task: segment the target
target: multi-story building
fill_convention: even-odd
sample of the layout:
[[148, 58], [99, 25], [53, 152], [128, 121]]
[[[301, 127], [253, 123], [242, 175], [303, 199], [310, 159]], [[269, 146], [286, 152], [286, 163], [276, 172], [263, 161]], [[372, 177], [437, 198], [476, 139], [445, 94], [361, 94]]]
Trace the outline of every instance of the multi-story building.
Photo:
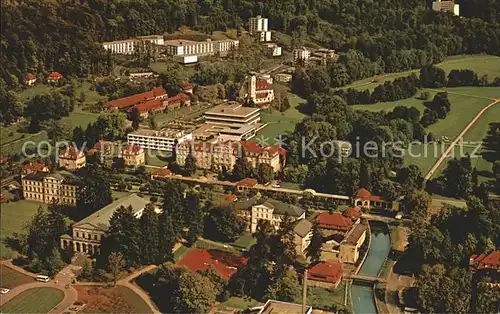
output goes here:
[[268, 75], [262, 75], [257, 77], [256, 75], [251, 75], [248, 81], [248, 87], [247, 85], [248, 92], [247, 96], [249, 100], [253, 101], [257, 106], [262, 107], [270, 104], [274, 99], [274, 90], [272, 86], [272, 78]]
[[25, 199], [49, 204], [56, 203], [74, 206], [76, 205], [77, 196], [79, 185], [79, 181], [77, 177], [66, 171], [60, 171], [52, 173], [37, 172], [26, 175], [22, 178], [23, 195]]
[[312, 52], [311, 56], [309, 59], [310, 61], [314, 61], [318, 64], [324, 66], [330, 61], [337, 61], [339, 57], [339, 56], [335, 51], [335, 50], [321, 48]]
[[[195, 41], [180, 39], [170, 40], [165, 41], [166, 49], [167, 54], [175, 57], [178, 56], [198, 56], [221, 55], [225, 55], [229, 52], [233, 50], [237, 50], [239, 46], [239, 41], [235, 40], [227, 39], [215, 41], [208, 39], [205, 41]], [[194, 61], [192, 61], [185, 63], [190, 63]]]
[[253, 17], [249, 19], [249, 33], [253, 35], [258, 35], [261, 42], [264, 42], [271, 41], [271, 33], [268, 28], [268, 18], [263, 18], [262, 16], [258, 15], [257, 17]]
[[109, 108], [121, 110], [127, 110], [137, 105], [153, 100], [166, 100], [168, 97], [168, 95], [164, 88], [159, 87], [155, 87], [150, 91], [118, 99], [109, 101], [107, 106]]
[[282, 54], [282, 47], [279, 46], [275, 43], [265, 43], [262, 45], [266, 48], [268, 56], [274, 57], [281, 56]]
[[305, 251], [310, 244], [312, 236], [312, 228], [313, 224], [309, 220], [305, 219], [300, 219], [297, 223], [294, 228], [294, 238], [296, 249], [297, 255], [305, 256]]
[[238, 157], [244, 153], [245, 159], [255, 167], [261, 164], [268, 164], [275, 172], [279, 172], [284, 166], [286, 159], [286, 150], [278, 146], [272, 146], [262, 147], [256, 143], [247, 141], [237, 142], [230, 141], [210, 143], [211, 142], [189, 142], [187, 141], [177, 146], [176, 157], [176, 161], [180, 166], [184, 165], [186, 157], [192, 153], [196, 160], [197, 167], [201, 169], [207, 169], [220, 170], [224, 169], [229, 170], [233, 169], [235, 163]]
[[444, 12], [448, 12], [452, 13], [456, 16], [459, 16], [459, 4], [455, 4], [454, 0], [450, 1], [437, 0], [432, 3], [432, 9], [435, 11]]
[[293, 50], [293, 58], [292, 60], [294, 64], [300, 63], [304, 64], [307, 64], [311, 55], [311, 51], [304, 47], [302, 47]]
[[31, 162], [22, 166], [20, 173], [20, 175], [21, 179], [30, 174], [39, 172], [42, 173], [46, 173], [50, 172], [50, 170], [48, 166], [46, 166], [44, 162], [37, 161], [35, 162]]
[[192, 140], [192, 133], [185, 129], [179, 129], [167, 128], [162, 130], [142, 129], [137, 130], [128, 134], [127, 137], [127, 142], [130, 144], [134, 144], [139, 146], [145, 149], [150, 149], [154, 150], [163, 151], [174, 152], [175, 145], [183, 143], [185, 141]]
[[[248, 223], [249, 228], [252, 233], [256, 232], [259, 220], [266, 220], [277, 230], [279, 230], [281, 223], [287, 214], [292, 221], [297, 221], [305, 218], [305, 210], [302, 208], [295, 205], [289, 204], [269, 198], [263, 198], [261, 199], [253, 198], [251, 202], [245, 201], [242, 203], [236, 202], [234, 206], [238, 211], [239, 216], [245, 219]], [[246, 205], [252, 206], [248, 208], [243, 207]]]
[[139, 166], [145, 164], [145, 154], [144, 150], [141, 146], [133, 144], [126, 144], [122, 149], [121, 155], [124, 160], [125, 165], [128, 166], [135, 166], [133, 167]]
[[365, 224], [358, 223], [347, 233], [344, 239], [340, 244], [339, 258], [341, 262], [354, 264], [358, 261], [360, 249], [364, 242], [366, 238], [366, 232], [367, 228]]
[[58, 161], [59, 167], [69, 170], [76, 170], [82, 168], [86, 166], [86, 158], [85, 154], [83, 150], [79, 150], [72, 146], [70, 146], [64, 151], [60, 153], [58, 157]]
[[149, 202], [135, 194], [132, 194], [121, 198], [106, 206], [80, 221], [72, 225], [72, 236], [67, 234], [60, 237], [60, 245], [63, 250], [71, 246], [74, 252], [84, 253], [90, 255], [98, 255], [102, 239], [105, 237], [109, 227], [109, 221], [115, 211], [121, 207], [131, 207], [135, 218], [139, 218]]
[[130, 38], [125, 40], [121, 40], [109, 42], [103, 42], [102, 44], [105, 50], [108, 50], [116, 54], [133, 54], [140, 44], [150, 43], [156, 45], [164, 45], [164, 40], [163, 35], [151, 35], [149, 36], [139, 36], [134, 38]]

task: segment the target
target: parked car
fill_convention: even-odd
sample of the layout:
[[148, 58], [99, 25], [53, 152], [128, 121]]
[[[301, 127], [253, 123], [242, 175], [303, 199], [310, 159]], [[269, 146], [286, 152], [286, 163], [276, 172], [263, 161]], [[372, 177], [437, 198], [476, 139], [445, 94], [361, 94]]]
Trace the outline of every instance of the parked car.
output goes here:
[[0, 290], [0, 294], [5, 294], [9, 292], [11, 290], [7, 288], [1, 288]]
[[44, 282], [48, 282], [50, 281], [50, 277], [43, 275], [39, 275], [36, 277], [36, 281]]

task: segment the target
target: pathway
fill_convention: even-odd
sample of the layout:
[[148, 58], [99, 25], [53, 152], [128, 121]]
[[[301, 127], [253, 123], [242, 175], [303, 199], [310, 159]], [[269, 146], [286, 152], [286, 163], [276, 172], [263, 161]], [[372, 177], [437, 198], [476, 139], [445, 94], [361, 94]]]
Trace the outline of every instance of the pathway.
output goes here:
[[461, 139], [488, 109], [500, 102], [500, 99], [496, 99], [496, 100], [485, 107], [476, 115], [460, 133], [453, 141], [451, 144], [436, 162], [434, 165], [424, 177], [425, 181], [429, 180], [439, 168], [445, 160], [449, 154], [453, 151], [454, 147], [458, 144]]
[[148, 294], [141, 288], [137, 285], [132, 282], [134, 279], [147, 272], [149, 272], [157, 268], [157, 265], [149, 265], [136, 272], [133, 273], [127, 277], [118, 281], [117, 284], [128, 288], [135, 292], [138, 295], [148, 304], [152, 312], [156, 314], [161, 313], [156, 306], [152, 301]]

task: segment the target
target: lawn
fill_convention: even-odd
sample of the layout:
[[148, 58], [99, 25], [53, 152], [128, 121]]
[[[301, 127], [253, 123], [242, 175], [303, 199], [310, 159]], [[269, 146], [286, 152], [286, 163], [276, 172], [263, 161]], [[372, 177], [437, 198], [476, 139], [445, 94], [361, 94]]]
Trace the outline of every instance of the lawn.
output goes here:
[[[319, 287], [313, 286], [309, 286], [307, 292], [307, 304], [312, 307], [316, 309], [323, 309], [327, 310], [331, 308], [333, 302], [343, 306], [344, 305], [345, 289], [345, 281], [342, 281], [336, 289], [330, 289]], [[302, 305], [302, 294], [298, 292], [294, 302]], [[301, 291], [301, 287], [296, 288]]]
[[36, 212], [39, 206], [43, 204], [37, 202], [22, 200], [19, 201], [2, 204], [1, 208], [0, 239], [3, 241], [0, 244], [0, 258], [7, 259], [17, 257], [18, 253], [5, 246], [4, 240], [15, 232], [22, 232], [25, 224]]
[[259, 131], [254, 139], [256, 141], [266, 141], [268, 145], [275, 145], [280, 136], [286, 136], [293, 132], [296, 124], [300, 122], [306, 116], [298, 110], [298, 106], [306, 102], [307, 101], [294, 94], [289, 93], [289, 97], [291, 108], [290, 108], [284, 112], [280, 112], [274, 109], [266, 109], [261, 112], [261, 121], [268, 124], [267, 126]]
[[18, 286], [28, 283], [32, 283], [34, 279], [30, 277], [14, 270], [6, 266], [2, 265], [0, 265], [0, 286], [4, 288], [8, 288], [11, 289]]
[[[491, 82], [495, 77], [500, 76], [500, 57], [488, 55], [462, 55], [448, 58], [437, 66], [444, 69], [446, 73], [453, 69], [472, 69], [480, 76], [487, 74]], [[412, 73], [419, 74], [420, 69], [414, 69], [412, 70], [395, 73], [382, 74], [376, 77], [377, 78], [372, 77], [357, 81], [342, 88], [353, 88], [362, 90], [367, 89], [373, 90], [376, 87], [386, 81], [392, 81], [397, 78], [407, 76]]]
[[52, 288], [33, 288], [21, 293], [1, 307], [1, 313], [47, 313], [63, 300], [64, 292], [58, 289]]
[[151, 310], [148, 304], [138, 295], [133, 291], [128, 288], [120, 286], [111, 287], [111, 288], [88, 286], [75, 286], [78, 292], [78, 299], [86, 303], [86, 307], [82, 311], [86, 313], [151, 313]]
[[249, 299], [238, 297], [231, 297], [226, 301], [218, 305], [219, 310], [230, 309], [236, 309], [245, 310], [252, 307], [259, 305], [259, 302], [253, 299]]
[[247, 250], [254, 244], [256, 243], [256, 239], [249, 233], [245, 233], [233, 242], [233, 243], [230, 244], [237, 247], [243, 248]]

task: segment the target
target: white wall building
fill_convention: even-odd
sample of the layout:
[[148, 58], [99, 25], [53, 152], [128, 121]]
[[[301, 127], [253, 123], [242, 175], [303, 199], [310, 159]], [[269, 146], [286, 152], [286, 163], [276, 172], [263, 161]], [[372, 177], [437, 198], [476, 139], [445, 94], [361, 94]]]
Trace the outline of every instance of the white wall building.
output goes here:
[[439, 1], [434, 1], [432, 5], [432, 8], [434, 11], [447, 12], [453, 13], [455, 16], [459, 16], [459, 4], [455, 4], [454, 1], [447, 1], [437, 0]]
[[258, 76], [252, 75], [249, 80], [247, 90], [248, 88], [248, 93], [247, 97], [253, 101], [257, 105], [262, 105], [271, 103], [274, 99], [274, 91], [272, 86], [273, 80], [269, 75], [264, 75]]
[[239, 41], [229, 39], [217, 41], [213, 41], [209, 39], [205, 41], [195, 41], [179, 39], [174, 40], [169, 40], [164, 42], [167, 48], [167, 54], [174, 56], [202, 56], [213, 55], [217, 54], [224, 55], [230, 51], [238, 49], [239, 45]]
[[162, 35], [151, 35], [149, 36], [139, 36], [135, 38], [125, 39], [127, 40], [121, 40], [109, 42], [103, 42], [102, 44], [105, 50], [109, 50], [113, 53], [120, 54], [132, 54], [135, 50], [138, 45], [145, 42], [149, 42], [156, 45], [164, 45], [164, 40]]
[[254, 35], [258, 35], [261, 42], [266, 42], [271, 41], [271, 33], [268, 28], [268, 18], [263, 18], [262, 16], [258, 15], [257, 17], [253, 17], [249, 19], [249, 30], [250, 34]]
[[181, 143], [185, 141], [192, 140], [192, 133], [177, 129], [165, 129], [157, 131], [158, 130], [144, 129], [139, 129], [127, 135], [127, 140], [129, 144], [133, 144], [138, 145], [144, 149], [150, 149], [162, 151], [166, 151], [170, 152], [174, 151], [175, 146], [177, 143]]
[[296, 63], [300, 61], [307, 63], [311, 55], [311, 51], [304, 47], [300, 47], [302, 48], [294, 49], [293, 52], [293, 63]]

